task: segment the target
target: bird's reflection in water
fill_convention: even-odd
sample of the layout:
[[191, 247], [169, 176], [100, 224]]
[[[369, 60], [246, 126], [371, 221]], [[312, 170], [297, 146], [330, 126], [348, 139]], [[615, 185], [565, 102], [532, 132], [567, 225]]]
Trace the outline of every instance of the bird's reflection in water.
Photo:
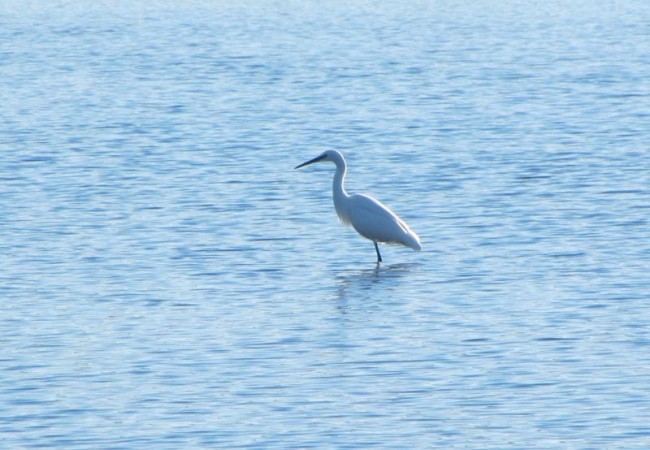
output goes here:
[[339, 275], [338, 279], [339, 283], [337, 289], [337, 307], [341, 313], [347, 313], [349, 309], [361, 304], [368, 308], [373, 308], [377, 306], [376, 304], [368, 304], [369, 301], [376, 300], [389, 297], [388, 294], [400, 285], [400, 279], [420, 266], [420, 264], [414, 263], [407, 263], [388, 265], [382, 265], [378, 263], [374, 268], [352, 271], [345, 273]]

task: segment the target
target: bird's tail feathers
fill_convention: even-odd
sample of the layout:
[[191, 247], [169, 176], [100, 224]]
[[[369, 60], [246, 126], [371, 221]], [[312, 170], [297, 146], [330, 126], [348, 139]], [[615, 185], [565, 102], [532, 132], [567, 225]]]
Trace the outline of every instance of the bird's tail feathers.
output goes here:
[[422, 246], [420, 240], [417, 234], [411, 230], [405, 222], [398, 218], [398, 222], [405, 234], [404, 239], [402, 243], [406, 246], [416, 251], [422, 251]]

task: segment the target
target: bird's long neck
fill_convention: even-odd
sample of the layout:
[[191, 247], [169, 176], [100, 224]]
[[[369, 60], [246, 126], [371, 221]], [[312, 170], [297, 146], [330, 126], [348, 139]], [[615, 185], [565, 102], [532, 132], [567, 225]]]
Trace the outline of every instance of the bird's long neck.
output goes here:
[[333, 179], [333, 197], [335, 209], [339, 218], [342, 222], [347, 224], [350, 222], [348, 208], [347, 210], [348, 202], [347, 203], [348, 195], [345, 190], [344, 183], [347, 170], [345, 160], [341, 158], [334, 161], [336, 165], [336, 172]]
[[347, 170], [345, 160], [335, 160], [336, 168], [336, 172], [333, 179], [333, 197], [336, 204], [337, 199], [345, 199], [348, 195], [345, 189], [344, 183]]

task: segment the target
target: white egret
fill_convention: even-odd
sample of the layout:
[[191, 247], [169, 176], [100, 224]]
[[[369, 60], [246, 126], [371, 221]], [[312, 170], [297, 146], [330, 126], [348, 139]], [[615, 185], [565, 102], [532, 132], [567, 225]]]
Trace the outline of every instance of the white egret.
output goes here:
[[330, 161], [336, 165], [336, 171], [333, 181], [333, 197], [335, 209], [341, 222], [351, 226], [362, 236], [373, 241], [377, 256], [377, 262], [383, 262], [378, 246], [378, 242], [403, 245], [417, 251], [422, 249], [419, 237], [409, 228], [407, 224], [387, 207], [372, 197], [362, 194], [348, 194], [345, 189], [344, 182], [347, 170], [345, 159], [339, 151], [333, 150], [328, 150], [317, 157], [295, 167], [295, 169], [314, 163]]

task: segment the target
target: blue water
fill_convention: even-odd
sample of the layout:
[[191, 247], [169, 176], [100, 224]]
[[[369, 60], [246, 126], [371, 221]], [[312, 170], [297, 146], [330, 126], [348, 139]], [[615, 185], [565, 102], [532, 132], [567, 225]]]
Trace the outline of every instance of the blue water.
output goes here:
[[[391, 2], [205, 1], [179, 2], [56, 2], [6, 0], [0, 6], [0, 447], [81, 449], [276, 448], [392, 449], [397, 448], [585, 449], [650, 447], [650, 4], [644, 0], [618, 1]], [[329, 148], [341, 149], [349, 161], [348, 191], [371, 193], [395, 210], [420, 235], [425, 251], [383, 246], [384, 264], [376, 266], [373, 245], [337, 223], [329, 189], [334, 166], [322, 164], [295, 171], [291, 168]]]

